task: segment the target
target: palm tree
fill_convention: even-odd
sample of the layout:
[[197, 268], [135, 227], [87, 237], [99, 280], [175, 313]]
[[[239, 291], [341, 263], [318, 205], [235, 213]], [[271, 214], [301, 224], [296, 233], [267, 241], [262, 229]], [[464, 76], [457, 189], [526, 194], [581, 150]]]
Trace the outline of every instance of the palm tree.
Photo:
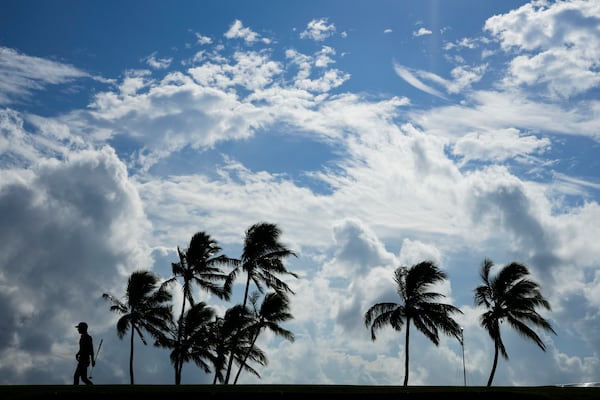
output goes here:
[[[281, 233], [280, 228], [275, 224], [260, 222], [249, 227], [246, 231], [243, 251], [240, 262], [229, 275], [228, 285], [232, 284], [241, 268], [247, 274], [242, 309], [246, 308], [251, 281], [261, 294], [265, 291], [263, 285], [274, 290], [279, 293], [285, 294], [289, 293], [294, 294], [287, 284], [279, 278], [279, 274], [286, 274], [297, 278], [298, 276], [285, 267], [283, 260], [290, 256], [295, 256], [294, 252], [283, 245], [279, 240]], [[230, 357], [225, 380], [225, 384], [229, 382], [233, 361]]]
[[461, 334], [460, 326], [449, 314], [463, 312], [453, 305], [434, 302], [436, 299], [446, 297], [442, 294], [429, 291], [430, 286], [446, 279], [447, 275], [442, 271], [431, 261], [424, 261], [409, 267], [398, 267], [394, 273], [394, 279], [397, 285], [397, 292], [403, 302], [399, 304], [390, 302], [377, 303], [370, 307], [364, 316], [364, 322], [367, 327], [371, 326], [371, 340], [376, 340], [376, 331], [386, 325], [391, 325], [395, 330], [400, 331], [406, 322], [405, 345], [405, 371], [404, 386], [408, 385], [409, 371], [409, 336], [411, 323], [437, 346], [439, 342], [439, 330], [446, 334], [459, 338]]
[[212, 361], [214, 372], [213, 384], [225, 382], [223, 373], [226, 369], [228, 352], [227, 354], [227, 342], [226, 323], [225, 318], [217, 316], [209, 325], [209, 330], [211, 334], [212, 341], [211, 342], [215, 352], [215, 356]]
[[551, 310], [549, 302], [542, 296], [539, 285], [535, 282], [527, 278], [529, 274], [528, 268], [521, 263], [513, 262], [503, 267], [494, 277], [490, 277], [490, 272], [495, 264], [487, 258], [482, 262], [480, 274], [483, 284], [475, 289], [474, 299], [477, 306], [485, 306], [487, 310], [480, 317], [480, 324], [486, 330], [493, 341], [495, 351], [493, 365], [488, 381], [487, 386], [491, 386], [497, 365], [499, 353], [508, 361], [508, 355], [501, 337], [500, 324], [505, 320], [521, 335], [533, 341], [545, 352], [545, 346], [538, 335], [526, 323], [530, 323], [547, 331], [556, 334], [549, 322], [537, 312], [535, 308], [540, 307]]
[[227, 309], [224, 317], [217, 317], [211, 325], [212, 339], [211, 343], [214, 350], [215, 356], [212, 360], [215, 372], [213, 384], [218, 382], [225, 383], [225, 375], [229, 359], [235, 360], [238, 365], [243, 365], [245, 370], [260, 378], [260, 376], [257, 371], [241, 361], [247, 353], [249, 359], [262, 365], [265, 365], [267, 361], [266, 356], [263, 351], [256, 346], [250, 344], [250, 330], [245, 329], [251, 325], [253, 320], [251, 314], [247, 308], [244, 308], [239, 304]]
[[[231, 286], [226, 275], [219, 267], [223, 265], [236, 265], [237, 260], [231, 259], [223, 255], [216, 255], [222, 250], [214, 239], [204, 232], [197, 232], [192, 236], [188, 248], [183, 252], [178, 246], [179, 263], [172, 263], [172, 277], [162, 284], [166, 285], [172, 283], [180, 277], [183, 279], [182, 287], [183, 295], [182, 307], [178, 321], [178, 332], [177, 339], [174, 345], [176, 349], [181, 344], [181, 336], [184, 329], [184, 316], [187, 301], [192, 307], [195, 302], [193, 296], [193, 284], [221, 299], [229, 300], [231, 292]], [[181, 384], [181, 371], [184, 361], [175, 359], [175, 384]], [[175, 351], [176, 355], [183, 354], [179, 351]], [[223, 282], [223, 286], [219, 285], [219, 281]]]
[[[181, 366], [186, 362], [192, 361], [206, 373], [211, 372], [209, 362], [214, 364], [214, 353], [210, 350], [213, 345], [210, 325], [215, 316], [215, 310], [203, 302], [195, 304], [186, 311], [183, 318], [183, 323], [170, 330], [170, 337], [166, 336], [157, 342], [159, 346], [172, 349], [170, 354], [170, 358], [178, 376], [181, 376]], [[181, 332], [178, 326], [183, 326]]]
[[258, 293], [254, 292], [250, 299], [254, 309], [254, 320], [247, 329], [251, 334], [251, 342], [248, 350], [244, 356], [233, 383], [236, 384], [243, 368], [246, 364], [249, 355], [263, 329], [268, 329], [280, 336], [292, 342], [294, 341], [294, 336], [292, 332], [281, 327], [279, 323], [294, 318], [289, 312], [289, 299], [284, 295], [273, 291], [265, 296], [259, 310], [257, 307]]
[[130, 328], [131, 329], [130, 344], [130, 383], [134, 384], [133, 362], [134, 350], [134, 334], [137, 333], [143, 344], [147, 344], [142, 332], [146, 331], [155, 339], [160, 340], [167, 331], [172, 320], [171, 294], [160, 285], [158, 276], [149, 271], [139, 270], [130, 274], [123, 302], [109, 294], [105, 293], [101, 296], [112, 303], [110, 310], [123, 316], [117, 322], [117, 335], [121, 340]]

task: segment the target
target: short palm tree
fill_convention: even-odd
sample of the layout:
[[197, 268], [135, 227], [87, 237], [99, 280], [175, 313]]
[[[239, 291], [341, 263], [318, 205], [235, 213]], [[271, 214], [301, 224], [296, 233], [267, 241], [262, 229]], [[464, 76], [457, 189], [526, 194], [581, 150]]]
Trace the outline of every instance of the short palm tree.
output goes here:
[[[284, 281], [280, 279], [279, 275], [286, 274], [298, 278], [296, 274], [288, 270], [283, 263], [285, 259], [296, 254], [280, 242], [281, 229], [275, 224], [260, 222], [251, 226], [246, 230], [243, 250], [240, 262], [229, 274], [228, 285], [230, 286], [241, 270], [246, 273], [246, 280], [242, 308], [245, 309], [248, 299], [251, 281], [261, 294], [265, 286], [283, 294], [294, 293]], [[229, 382], [233, 361], [230, 357], [225, 380], [225, 384]]]
[[[221, 299], [230, 300], [231, 288], [227, 275], [219, 267], [229, 265], [233, 266], [237, 265], [238, 260], [228, 258], [224, 255], [218, 255], [222, 249], [212, 237], [201, 230], [193, 235], [187, 249], [183, 251], [178, 247], [179, 263], [172, 263], [172, 277], [162, 284], [167, 285], [182, 277], [183, 297], [182, 306], [178, 322], [178, 338], [174, 344], [176, 348], [180, 344], [184, 321], [183, 317], [187, 303], [194, 306], [193, 289], [193, 284]], [[175, 383], [180, 385], [183, 360], [175, 360]], [[182, 354], [178, 350], [174, 354]]]
[[[181, 370], [184, 363], [192, 361], [206, 373], [211, 372], [210, 364], [214, 364], [214, 354], [211, 348], [213, 344], [210, 325], [215, 316], [215, 311], [204, 302], [200, 302], [195, 304], [186, 311], [183, 318], [183, 324], [178, 324], [170, 330], [170, 335], [163, 338], [156, 343], [160, 346], [171, 349], [170, 358], [177, 375], [181, 376]], [[180, 333], [179, 326], [183, 327]]]
[[371, 328], [371, 340], [376, 340], [375, 332], [386, 325], [391, 325], [395, 330], [400, 331], [405, 323], [405, 369], [404, 386], [408, 385], [409, 371], [409, 336], [411, 323], [437, 346], [439, 342], [439, 330], [448, 335], [460, 338], [461, 330], [457, 322], [451, 317], [452, 313], [463, 313], [460, 309], [452, 305], [435, 302], [436, 299], [446, 297], [442, 294], [429, 291], [430, 286], [446, 279], [447, 275], [442, 271], [432, 261], [424, 261], [409, 267], [398, 267], [394, 273], [394, 279], [397, 285], [397, 292], [403, 302], [398, 304], [390, 302], [377, 303], [370, 307], [364, 316], [365, 325]]
[[212, 361], [214, 372], [213, 385], [218, 382], [222, 383], [224, 379], [223, 373], [226, 369], [227, 359], [226, 344], [224, 336], [222, 332], [224, 329], [224, 318], [216, 316], [209, 326], [212, 337], [212, 345], [214, 346], [215, 356]]
[[247, 328], [250, 333], [251, 341], [248, 350], [244, 356], [233, 383], [236, 384], [243, 368], [262, 330], [267, 329], [271, 330], [275, 334], [293, 342], [295, 338], [292, 332], [281, 327], [278, 323], [284, 322], [293, 318], [292, 314], [289, 313], [289, 299], [285, 295], [275, 292], [269, 293], [264, 297], [259, 309], [257, 303], [259, 293], [255, 292], [249, 297], [254, 309], [254, 319]]
[[236, 364], [241, 365], [247, 371], [260, 378], [260, 374], [241, 360], [248, 354], [249, 359], [261, 365], [265, 365], [267, 361], [266, 356], [263, 351], [256, 346], [250, 344], [251, 340], [250, 335], [251, 331], [246, 328], [252, 324], [253, 319], [249, 310], [238, 304], [226, 310], [224, 317], [218, 317], [211, 323], [212, 343], [211, 348], [214, 349], [215, 356], [212, 360], [215, 373], [213, 383], [225, 383], [225, 375], [230, 359], [236, 361]]
[[124, 301], [119, 300], [110, 294], [104, 293], [102, 297], [111, 302], [110, 310], [123, 316], [117, 322], [117, 335], [121, 340], [130, 328], [131, 329], [130, 344], [130, 383], [134, 385], [133, 359], [134, 355], [134, 336], [136, 332], [143, 343], [147, 344], [142, 332], [145, 331], [159, 341], [169, 329], [172, 318], [171, 294], [160, 285], [158, 276], [149, 271], [139, 270], [134, 272], [129, 276]]
[[493, 277], [489, 275], [495, 264], [489, 259], [485, 259], [481, 266], [480, 274], [483, 284], [475, 289], [474, 299], [477, 306], [484, 306], [487, 310], [480, 317], [480, 324], [488, 333], [494, 343], [494, 359], [492, 369], [486, 386], [491, 386], [496, 370], [499, 353], [508, 361], [508, 355], [501, 336], [500, 327], [501, 322], [505, 320], [521, 335], [533, 341], [545, 352], [545, 345], [535, 331], [526, 324], [530, 323], [547, 331], [556, 334], [549, 322], [540, 315], [535, 309], [539, 307], [549, 310], [551, 309], [549, 302], [542, 296], [539, 285], [535, 282], [527, 278], [529, 274], [528, 268], [521, 263], [513, 262], [501, 268], [499, 272]]

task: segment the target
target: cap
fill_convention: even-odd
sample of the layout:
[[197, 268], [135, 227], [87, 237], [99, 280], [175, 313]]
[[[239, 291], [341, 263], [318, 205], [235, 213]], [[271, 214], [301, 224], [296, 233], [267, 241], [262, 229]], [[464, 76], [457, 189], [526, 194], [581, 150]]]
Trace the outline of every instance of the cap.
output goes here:
[[80, 322], [79, 324], [74, 327], [79, 328], [81, 328], [79, 327], [86, 329], [87, 329], [88, 326], [86, 322]]

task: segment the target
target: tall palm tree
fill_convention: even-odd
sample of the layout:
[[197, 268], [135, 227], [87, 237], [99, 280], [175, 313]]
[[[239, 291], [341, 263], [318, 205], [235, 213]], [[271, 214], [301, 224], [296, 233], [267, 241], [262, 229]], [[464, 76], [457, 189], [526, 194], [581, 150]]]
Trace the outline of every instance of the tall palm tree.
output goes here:
[[244, 357], [236, 375], [233, 383], [236, 384], [243, 368], [246, 364], [247, 359], [259, 336], [262, 330], [269, 329], [277, 335], [293, 342], [295, 338], [292, 332], [281, 327], [279, 323], [292, 319], [294, 317], [289, 312], [289, 301], [286, 295], [275, 292], [268, 293], [264, 298], [260, 308], [257, 307], [258, 293], [254, 292], [250, 299], [254, 309], [254, 320], [247, 328], [251, 335], [251, 343]]
[[411, 323], [437, 346], [439, 342], [439, 330], [448, 335], [460, 338], [461, 333], [460, 326], [451, 316], [452, 313], [463, 313], [460, 309], [452, 305], [435, 302], [436, 299], [446, 297], [442, 294], [429, 291], [430, 286], [447, 279], [447, 275], [442, 271], [432, 261], [424, 261], [409, 267], [398, 267], [394, 273], [394, 279], [397, 285], [397, 292], [401, 299], [401, 303], [384, 302], [373, 304], [364, 315], [364, 322], [367, 327], [371, 326], [371, 340], [376, 340], [376, 331], [386, 325], [391, 325], [395, 330], [400, 331], [405, 323], [405, 369], [404, 386], [408, 385], [409, 371], [409, 336]]
[[545, 345], [535, 331], [529, 327], [528, 323], [552, 333], [556, 334], [550, 323], [537, 312], [536, 308], [541, 307], [551, 311], [550, 304], [542, 295], [538, 284], [527, 277], [529, 273], [528, 267], [520, 263], [513, 262], [501, 268], [499, 272], [493, 277], [489, 275], [495, 263], [486, 258], [481, 265], [480, 276], [484, 283], [474, 290], [474, 298], [476, 306], [484, 306], [487, 310], [480, 317], [480, 324], [488, 333], [494, 343], [494, 359], [492, 369], [486, 386], [491, 386], [496, 370], [499, 353], [505, 360], [509, 358], [501, 336], [500, 325], [504, 320], [521, 335], [533, 341], [545, 352]]
[[[278, 277], [283, 273], [297, 278], [298, 276], [286, 268], [283, 261], [288, 257], [297, 255], [280, 242], [281, 230], [276, 224], [260, 222], [251, 226], [246, 230], [243, 250], [240, 264], [235, 267], [229, 275], [228, 282], [230, 286], [241, 270], [246, 273], [246, 280], [242, 308], [246, 308], [251, 281], [261, 294], [265, 286], [283, 294], [294, 294], [289, 286]], [[233, 361], [230, 357], [225, 380], [225, 384], [229, 382]]]
[[[219, 254], [222, 250], [211, 236], [204, 232], [197, 232], [192, 236], [188, 248], [183, 251], [178, 247], [179, 262], [172, 264], [172, 277], [164, 282], [163, 286], [169, 284], [181, 277], [183, 281], [182, 285], [183, 297], [182, 306], [178, 322], [178, 332], [177, 339], [174, 345], [176, 349], [180, 344], [185, 321], [184, 316], [187, 303], [193, 306], [195, 302], [193, 296], [193, 284], [221, 299], [230, 300], [231, 288], [227, 275], [219, 267], [226, 265], [231, 265], [235, 266], [238, 261]], [[184, 360], [175, 360], [175, 384], [181, 384], [181, 372]], [[182, 354], [182, 351], [175, 351], [175, 355]]]
[[130, 328], [131, 329], [130, 344], [130, 383], [134, 385], [133, 359], [134, 355], [134, 336], [136, 332], [145, 346], [147, 343], [142, 332], [145, 331], [159, 341], [167, 331], [172, 320], [172, 295], [160, 285], [158, 276], [149, 271], [139, 270], [134, 272], [129, 276], [124, 301], [119, 300], [110, 294], [104, 293], [102, 297], [111, 302], [110, 310], [123, 316], [117, 322], [117, 335], [121, 340]]

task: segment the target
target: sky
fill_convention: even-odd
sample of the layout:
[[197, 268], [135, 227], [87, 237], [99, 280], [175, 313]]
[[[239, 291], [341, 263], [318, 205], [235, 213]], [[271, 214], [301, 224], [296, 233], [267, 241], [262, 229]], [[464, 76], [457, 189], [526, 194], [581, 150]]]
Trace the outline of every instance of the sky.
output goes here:
[[[285, 278], [295, 294], [289, 299], [293, 319], [281, 325], [295, 334], [293, 343], [265, 332], [258, 343], [268, 357], [268, 365], [256, 367], [261, 378], [242, 373], [238, 383], [287, 384], [401, 385], [404, 378], [404, 331], [382, 328], [373, 342], [363, 317], [369, 306], [382, 301], [400, 302], [393, 279], [394, 269], [431, 259], [449, 278], [434, 288], [463, 313], [454, 317], [464, 331], [464, 345], [443, 334], [437, 347], [413, 327], [411, 331], [409, 385], [486, 385], [493, 362], [494, 345], [478, 320], [484, 309], [475, 306], [473, 296], [483, 259], [491, 259], [498, 269], [512, 261], [525, 264], [552, 308], [538, 310], [557, 332], [538, 331], [547, 351], [501, 325], [509, 360], [500, 359], [494, 378], [495, 386], [536, 386], [600, 381], [600, 54], [600, 2], [589, 0], [560, 1], [372, 0], [65, 1], [3, 0], [0, 9], [0, 384], [72, 384], [79, 335], [74, 325], [85, 320], [96, 345], [103, 342], [93, 374], [96, 384], [129, 384], [129, 343], [116, 335], [116, 316], [102, 293], [123, 297], [128, 276], [140, 268], [169, 279], [178, 246], [186, 249], [193, 234], [202, 231], [214, 238], [227, 256], [240, 258], [245, 230], [257, 222], [275, 223], [282, 231], [280, 240], [298, 256], [286, 260], [286, 267], [299, 276]], [[137, 384], [172, 384], [175, 376], [166, 351], [137, 341], [133, 369]], [[199, 289], [193, 294], [221, 314], [243, 295], [243, 280], [237, 280], [231, 302], [223, 302]], [[183, 369], [183, 384], [211, 383], [212, 376], [187, 363]], [[182, 304], [175, 285], [174, 304]]]

